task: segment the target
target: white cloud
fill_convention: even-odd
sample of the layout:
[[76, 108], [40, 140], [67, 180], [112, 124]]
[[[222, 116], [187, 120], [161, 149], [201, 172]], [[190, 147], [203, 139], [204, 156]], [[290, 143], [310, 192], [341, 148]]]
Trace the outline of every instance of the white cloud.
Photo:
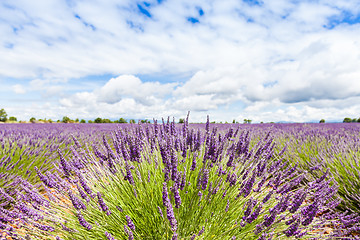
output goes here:
[[25, 88], [21, 85], [19, 84], [15, 84], [17, 85], [13, 85], [13, 91], [17, 94], [25, 94], [26, 92]]
[[[40, 92], [43, 98], [59, 99], [61, 108], [53, 104], [49, 110], [63, 114], [67, 111], [87, 116], [116, 116], [123, 113], [133, 117], [182, 115], [190, 109], [194, 118], [211, 112], [219, 120], [226, 110], [232, 112], [225, 116], [234, 117], [248, 115], [255, 119], [272, 120], [309, 120], [321, 115], [329, 116], [328, 112], [341, 119], [343, 114], [356, 114], [359, 105], [345, 106], [349, 99], [356, 99], [360, 94], [359, 24], [339, 24], [331, 29], [326, 29], [351, 13], [356, 16], [360, 13], [360, 7], [357, 1], [320, 1], [314, 2], [266, 1], [260, 6], [252, 6], [242, 1], [210, 1], [202, 0], [164, 1], [160, 4], [154, 0], [149, 1], [150, 7], [144, 6], [152, 17], [141, 14], [135, 2], [131, 1], [56, 1], [38, 1], [30, 3], [24, 0], [6, 1], [0, 7], [4, 21], [0, 21], [0, 35], [4, 36], [0, 41], [0, 77], [11, 79], [33, 79], [26, 84], [11, 83], [7, 86], [17, 93]], [[148, 75], [193, 75], [184, 82], [165, 83], [160, 81], [143, 81], [133, 75]], [[104, 83], [83, 82], [81, 86], [73, 79], [106, 74], [117, 76]], [[193, 24], [186, 19], [191, 17], [200, 21]], [[205, 14], [200, 14], [200, 7]]]

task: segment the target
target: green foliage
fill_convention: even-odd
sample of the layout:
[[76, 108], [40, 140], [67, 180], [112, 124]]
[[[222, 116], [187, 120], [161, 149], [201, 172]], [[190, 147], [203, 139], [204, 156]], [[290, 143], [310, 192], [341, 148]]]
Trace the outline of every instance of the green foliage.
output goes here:
[[136, 123], [134, 119], [132, 119], [128, 122], [132, 123]]
[[36, 118], [35, 117], [31, 117], [29, 121], [32, 123], [35, 123], [36, 122]]
[[62, 122], [65, 123], [70, 123], [72, 121], [69, 117], [65, 116], [62, 118]]
[[5, 110], [4, 109], [0, 109], [0, 122], [6, 122], [7, 120], [7, 114]]
[[127, 123], [126, 119], [122, 118], [121, 117], [118, 121], [120, 122], [118, 123]]
[[99, 117], [95, 119], [94, 122], [95, 123], [102, 123], [103, 122], [102, 118]]
[[348, 123], [352, 122], [352, 119], [348, 117], [346, 117], [345, 119], [344, 117], [343, 123]]
[[180, 118], [179, 121], [180, 124], [183, 124], [185, 120], [183, 119], [185, 118]]
[[322, 119], [318, 122], [321, 123], [325, 123], [325, 119]]
[[248, 119], [244, 119], [244, 124], [251, 124], [252, 120]]
[[81, 118], [80, 123], [86, 123], [86, 122], [83, 118], [82, 120]]
[[17, 122], [17, 118], [13, 116], [11, 116], [10, 118], [9, 116], [9, 121], [12, 121]]

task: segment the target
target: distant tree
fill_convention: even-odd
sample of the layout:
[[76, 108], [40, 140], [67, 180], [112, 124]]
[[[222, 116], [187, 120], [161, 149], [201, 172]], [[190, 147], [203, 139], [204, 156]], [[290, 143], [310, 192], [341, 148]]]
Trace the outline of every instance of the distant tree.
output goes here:
[[5, 110], [4, 109], [0, 109], [0, 122], [6, 122], [7, 120], [7, 114]]
[[80, 123], [86, 123], [86, 122], [83, 118], [82, 120], [81, 118]]
[[343, 123], [348, 123], [352, 122], [352, 119], [347, 117], [345, 119], [344, 117]]
[[134, 119], [132, 119], [128, 122], [132, 123], [136, 123]]
[[248, 119], [244, 119], [244, 124], [251, 124], [252, 120]]
[[95, 123], [91, 120], [88, 120], [88, 123]]
[[11, 116], [10, 118], [9, 116], [9, 121], [13, 121], [17, 122], [17, 118], [13, 116]]
[[357, 120], [357, 122], [360, 122], [360, 116]]
[[35, 117], [31, 117], [29, 121], [32, 123], [35, 123], [36, 122], [36, 118]]
[[118, 123], [127, 123], [126, 119], [122, 118], [121, 117], [118, 121]]
[[183, 124], [185, 122], [184, 118], [180, 118], [179, 121], [180, 124]]
[[322, 119], [318, 122], [321, 123], [325, 123], [325, 119]]
[[234, 125], [236, 122], [236, 120], [234, 118], [232, 122]]
[[76, 123], [79, 123], [79, 119], [77, 117], [75, 120]]
[[65, 116], [62, 118], [62, 122], [65, 123], [70, 123], [71, 121], [71, 119], [69, 117]]
[[354, 118], [353, 117], [352, 122], [357, 122], [357, 120], [358, 119]]
[[102, 123], [102, 118], [99, 117], [95, 119], [94, 122], [97, 123]]
[[113, 122], [109, 119], [102, 119], [102, 123], [111, 123]]
[[46, 120], [50, 123], [53, 123], [53, 120], [51, 119]]
[[62, 121], [58, 120], [57, 119], [57, 123], [60, 123]]

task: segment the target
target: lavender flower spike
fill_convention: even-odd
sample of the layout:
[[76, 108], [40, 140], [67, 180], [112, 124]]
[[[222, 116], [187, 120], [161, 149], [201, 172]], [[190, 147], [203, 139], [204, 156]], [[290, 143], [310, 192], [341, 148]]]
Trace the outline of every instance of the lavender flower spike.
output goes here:
[[100, 192], [97, 192], [98, 201], [102, 210], [105, 212], [106, 212], [107, 215], [110, 215], [111, 213], [109, 210], [108, 206], [106, 205], [102, 197]]
[[127, 222], [127, 226], [133, 231], [135, 231], [135, 226], [131, 219], [127, 214], [126, 216]]

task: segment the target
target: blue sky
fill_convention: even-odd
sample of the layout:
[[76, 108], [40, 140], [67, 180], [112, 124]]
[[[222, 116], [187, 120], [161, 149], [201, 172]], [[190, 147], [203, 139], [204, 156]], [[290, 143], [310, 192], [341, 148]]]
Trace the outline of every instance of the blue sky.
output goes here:
[[98, 116], [112, 119], [125, 118], [138, 118], [184, 117], [189, 110], [192, 121], [205, 121], [207, 114], [214, 121], [226, 121], [250, 119], [254, 122], [287, 121], [302, 122], [317, 121], [323, 118], [329, 121], [340, 121], [345, 117], [360, 118], [360, 2], [353, 0], [346, 1], [334, 0], [323, 1], [255, 0], [164, 0], [138, 1], [130, 0], [114, 1], [39, 0], [35, 1], [17, 0], [2, 0], [0, 4], [0, 108], [4, 108], [8, 114], [27, 121], [30, 117], [60, 119], [65, 115], [74, 118], [94, 119]]

